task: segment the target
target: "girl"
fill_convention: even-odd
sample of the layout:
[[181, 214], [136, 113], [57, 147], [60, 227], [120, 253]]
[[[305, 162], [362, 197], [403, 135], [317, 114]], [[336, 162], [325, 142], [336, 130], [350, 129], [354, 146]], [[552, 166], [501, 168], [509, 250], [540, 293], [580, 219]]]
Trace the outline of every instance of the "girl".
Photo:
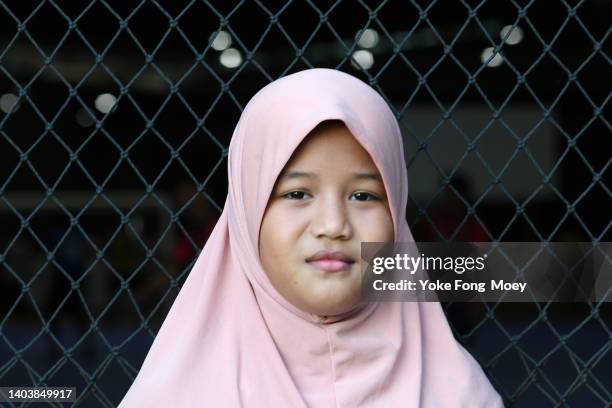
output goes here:
[[119, 407], [498, 407], [501, 400], [474, 359], [455, 341], [439, 303], [393, 302], [364, 302], [360, 300], [360, 241], [414, 241], [404, 216], [407, 202], [407, 175], [399, 126], [387, 104], [370, 86], [347, 74], [329, 69], [310, 69], [281, 78], [259, 91], [246, 106], [234, 132], [228, 155], [229, 193], [220, 219], [180, 292], [154, 342], [135, 381]]

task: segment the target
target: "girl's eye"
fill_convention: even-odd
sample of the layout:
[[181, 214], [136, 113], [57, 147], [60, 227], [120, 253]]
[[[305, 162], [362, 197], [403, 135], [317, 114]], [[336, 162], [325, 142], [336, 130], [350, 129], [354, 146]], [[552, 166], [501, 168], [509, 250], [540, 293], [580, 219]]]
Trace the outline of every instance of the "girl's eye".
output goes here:
[[371, 201], [378, 200], [380, 199], [376, 196], [372, 194], [364, 192], [357, 192], [352, 195], [351, 198], [357, 201]]
[[305, 196], [311, 197], [310, 196], [310, 195], [302, 191], [293, 191], [288, 193], [287, 193], [282, 196], [283, 197], [290, 199], [297, 200], [301, 200], [308, 197]]

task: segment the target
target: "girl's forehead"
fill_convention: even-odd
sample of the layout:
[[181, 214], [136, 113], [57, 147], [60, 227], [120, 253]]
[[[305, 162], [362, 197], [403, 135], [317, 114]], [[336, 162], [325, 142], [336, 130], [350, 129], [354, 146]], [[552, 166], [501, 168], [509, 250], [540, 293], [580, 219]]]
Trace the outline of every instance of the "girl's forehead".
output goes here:
[[369, 154], [366, 150], [351, 133], [340, 121], [339, 125], [335, 123], [331, 125], [323, 126], [319, 126], [312, 131], [305, 137], [292, 154], [287, 163], [285, 168], [308, 165], [327, 165], [332, 166], [341, 162], [345, 164], [349, 163], [367, 167], [375, 166], [373, 161]]
[[322, 181], [347, 182], [377, 182], [383, 184], [382, 177], [375, 164], [368, 154], [350, 134], [342, 136], [353, 140], [346, 139], [337, 143], [326, 143], [322, 141], [337, 138], [333, 135], [327, 139], [325, 134], [317, 134], [311, 139], [302, 148], [295, 152], [292, 158], [283, 169], [277, 179], [277, 183], [281, 183], [297, 181], [314, 182]]

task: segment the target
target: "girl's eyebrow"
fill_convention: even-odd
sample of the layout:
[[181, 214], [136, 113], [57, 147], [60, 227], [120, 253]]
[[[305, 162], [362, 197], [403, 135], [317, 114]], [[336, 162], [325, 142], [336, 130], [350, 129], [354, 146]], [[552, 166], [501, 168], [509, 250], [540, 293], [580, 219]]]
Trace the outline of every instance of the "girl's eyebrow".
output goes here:
[[[293, 179], [306, 178], [311, 179], [318, 178], [317, 174], [311, 172], [295, 171], [290, 171], [282, 174], [280, 178], [287, 179]], [[362, 179], [380, 181], [382, 182], [382, 179], [379, 173], [375, 172], [356, 172], [352, 175], [354, 179]]]
[[355, 172], [353, 178], [380, 181], [382, 182], [382, 179], [379, 173], [371, 172], [357, 172], [356, 174]]
[[281, 178], [286, 179], [307, 178], [316, 178], [318, 177], [315, 173], [298, 171], [288, 171], [290, 172], [286, 172], [281, 175]]

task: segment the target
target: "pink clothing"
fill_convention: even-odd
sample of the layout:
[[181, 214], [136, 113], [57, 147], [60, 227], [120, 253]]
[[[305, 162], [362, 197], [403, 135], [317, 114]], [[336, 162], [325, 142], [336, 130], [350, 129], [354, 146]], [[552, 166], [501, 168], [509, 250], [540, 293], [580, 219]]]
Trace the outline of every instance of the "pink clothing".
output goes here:
[[407, 174], [399, 126], [390, 109], [378, 93], [358, 79], [340, 71], [319, 68], [302, 71], [276, 80], [257, 93], [246, 106], [233, 134], [229, 151], [229, 193], [219, 220], [165, 320], [134, 383], [121, 403], [120, 408], [146, 407], [499, 407], [503, 403], [477, 363], [454, 338], [439, 303], [378, 302], [369, 304], [342, 316], [318, 317], [299, 310], [277, 293], [261, 266], [258, 254], [259, 229], [268, 199], [278, 175], [302, 139], [320, 122], [330, 119], [340, 119], [372, 157], [384, 180], [394, 223], [396, 241], [414, 241], [404, 216], [407, 200]]

